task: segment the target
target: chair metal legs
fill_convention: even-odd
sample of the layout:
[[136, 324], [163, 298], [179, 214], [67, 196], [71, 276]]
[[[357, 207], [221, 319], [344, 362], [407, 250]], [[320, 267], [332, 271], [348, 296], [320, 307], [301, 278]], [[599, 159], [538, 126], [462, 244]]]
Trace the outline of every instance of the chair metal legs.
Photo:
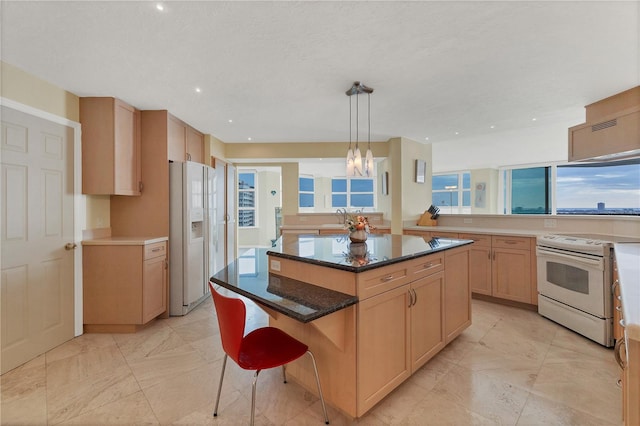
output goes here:
[[250, 425], [253, 426], [254, 424], [255, 410], [256, 388], [256, 387], [258, 376], [261, 370], [256, 370], [255, 374], [254, 375], [254, 379], [252, 385], [252, 391], [251, 412], [251, 418]]
[[221, 392], [222, 385], [226, 366], [226, 364], [228, 356], [225, 353], [223, 360], [222, 368], [220, 378], [215, 408], [213, 414], [214, 418], [215, 416], [216, 418], [218, 409]]
[[319, 376], [315, 359], [311, 351], [307, 351], [311, 358], [315, 374], [316, 382], [321, 403], [325, 420], [325, 424], [329, 425], [329, 421], [328, 417], [325, 403], [320, 383]]
[[[323, 395], [320, 383], [319, 376], [315, 359], [311, 351], [307, 351], [311, 358], [317, 386], [325, 420], [325, 424], [329, 424], [329, 420]], [[251, 426], [254, 426], [256, 392], [258, 376], [261, 370], [257, 370], [254, 375], [252, 386], [251, 415]], [[228, 356], [225, 354], [224, 356], [216, 400], [213, 416], [216, 417], [219, 405], [222, 385]], [[283, 364], [282, 369], [284, 383], [286, 383], [286, 376], [285, 367]]]

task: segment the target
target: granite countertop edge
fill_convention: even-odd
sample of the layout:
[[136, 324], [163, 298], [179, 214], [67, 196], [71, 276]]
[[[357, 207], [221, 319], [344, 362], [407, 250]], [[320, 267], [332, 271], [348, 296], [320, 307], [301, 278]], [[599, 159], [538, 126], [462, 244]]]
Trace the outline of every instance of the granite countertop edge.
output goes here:
[[[211, 277], [211, 281], [235, 293], [239, 294], [280, 313], [295, 319], [303, 323], [308, 323], [320, 318], [338, 311], [358, 303], [358, 298], [354, 296], [345, 295], [345, 300], [341, 302], [324, 309], [320, 309], [311, 314], [305, 315], [299, 313], [288, 309], [278, 304], [263, 298], [255, 294], [221, 280], [215, 277]], [[313, 284], [304, 284], [308, 286]]]
[[319, 266], [323, 266], [355, 273], [363, 272], [406, 261], [430, 255], [442, 251], [453, 249], [467, 245], [472, 244], [474, 240], [456, 240], [460, 242], [454, 246], [439, 247], [398, 257], [369, 264], [360, 266], [345, 265], [311, 258], [306, 258], [284, 253], [267, 250], [266, 255], [273, 256]]

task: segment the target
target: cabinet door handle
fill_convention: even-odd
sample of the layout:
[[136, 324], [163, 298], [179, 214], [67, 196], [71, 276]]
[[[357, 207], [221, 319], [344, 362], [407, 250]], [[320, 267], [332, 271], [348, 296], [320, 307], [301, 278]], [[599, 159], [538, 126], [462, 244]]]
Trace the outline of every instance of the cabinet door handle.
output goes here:
[[408, 292], [409, 298], [409, 302], [408, 307], [410, 308], [413, 304], [413, 296], [411, 292], [411, 289], [409, 289]]
[[139, 181], [139, 192], [143, 192], [144, 185], [142, 181]]
[[614, 348], [614, 356], [616, 361], [620, 367], [620, 368], [624, 370], [625, 366], [621, 356], [621, 350], [622, 346], [625, 346], [625, 342], [624, 338], [622, 338], [617, 341]]
[[412, 290], [414, 296], [413, 299], [414, 300], [413, 305], [415, 306], [417, 303], [417, 294], [415, 290], [416, 289], [411, 289], [411, 292]]
[[613, 284], [611, 289], [612, 295], [615, 295], [616, 288], [619, 284], [619, 280], [617, 279], [616, 279]]
[[624, 319], [620, 319], [619, 323], [622, 328], [626, 328], [626, 325]]

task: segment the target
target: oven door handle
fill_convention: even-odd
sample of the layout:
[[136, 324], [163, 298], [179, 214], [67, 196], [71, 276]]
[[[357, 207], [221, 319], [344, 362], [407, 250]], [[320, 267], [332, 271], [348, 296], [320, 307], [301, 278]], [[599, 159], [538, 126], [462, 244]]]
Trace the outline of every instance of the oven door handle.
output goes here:
[[574, 262], [581, 263], [586, 265], [597, 266], [601, 267], [602, 263], [602, 258], [595, 259], [591, 259], [580, 256], [575, 256], [566, 254], [558, 251], [553, 250], [543, 249], [537, 246], [536, 251], [538, 256], [542, 255], [558, 257], [564, 259]]

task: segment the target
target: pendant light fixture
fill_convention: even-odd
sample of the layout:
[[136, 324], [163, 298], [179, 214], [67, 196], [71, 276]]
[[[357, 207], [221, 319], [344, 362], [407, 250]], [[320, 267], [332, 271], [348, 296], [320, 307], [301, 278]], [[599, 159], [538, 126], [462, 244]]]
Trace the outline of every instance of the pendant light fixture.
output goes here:
[[[371, 150], [370, 129], [370, 94], [374, 91], [357, 80], [350, 89], [345, 92], [349, 97], [350, 115], [350, 124], [349, 146], [347, 154], [346, 167], [346, 176], [364, 176], [371, 177], [373, 174], [373, 155]], [[363, 158], [359, 146], [359, 95], [366, 92], [368, 99], [367, 117], [368, 123], [368, 148], [363, 162]], [[354, 128], [352, 119], [353, 113], [352, 96], [356, 94], [356, 113], [355, 136], [355, 151], [352, 147]]]

